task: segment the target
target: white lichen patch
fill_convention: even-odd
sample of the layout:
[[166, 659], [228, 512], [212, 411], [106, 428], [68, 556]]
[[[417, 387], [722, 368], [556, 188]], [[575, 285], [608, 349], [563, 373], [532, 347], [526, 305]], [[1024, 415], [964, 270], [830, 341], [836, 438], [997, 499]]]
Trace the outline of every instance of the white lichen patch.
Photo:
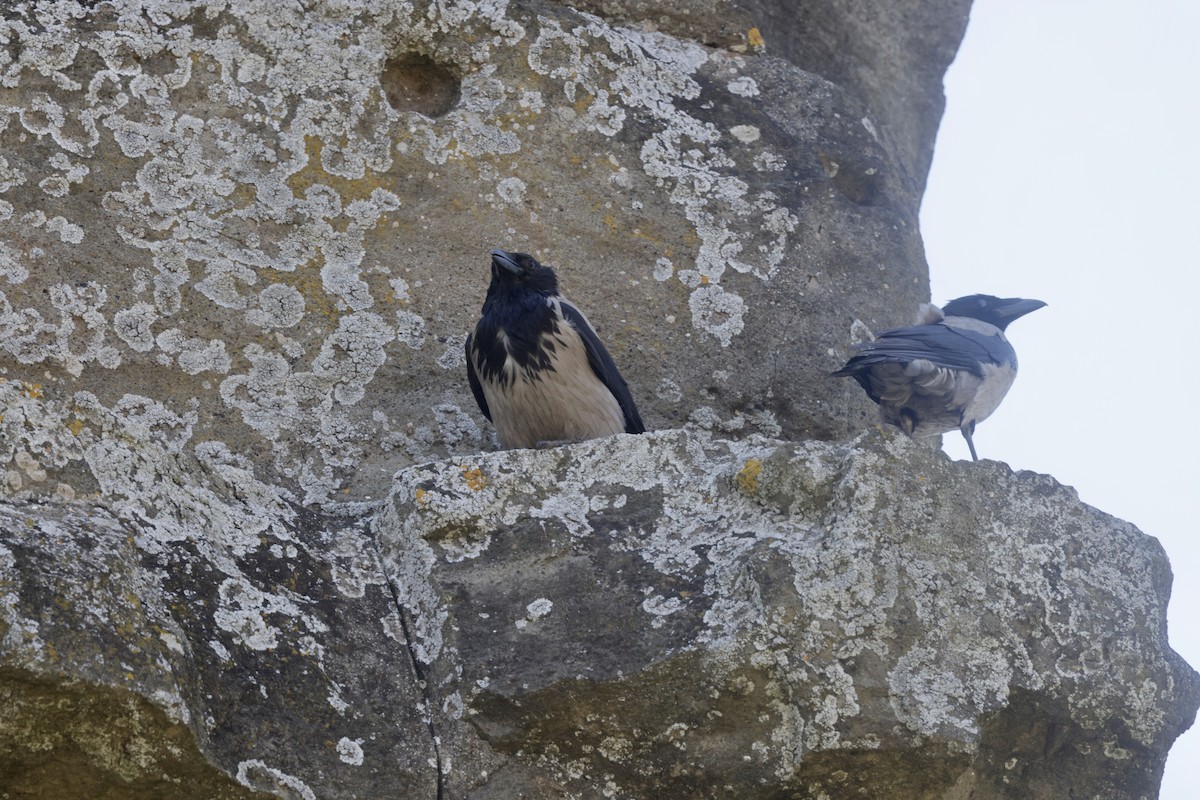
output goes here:
[[219, 608], [214, 612], [214, 621], [219, 628], [231, 634], [237, 643], [254, 650], [273, 650], [279, 643], [280, 628], [267, 622], [267, 616], [277, 614], [294, 617], [299, 616], [299, 609], [295, 604], [284, 598], [266, 593], [240, 578], [230, 578], [223, 582], [218, 591], [220, 602]]
[[857, 318], [852, 321], [849, 331], [848, 340], [848, 344], [853, 345], [873, 341], [875, 337], [870, 328], [863, 322]]
[[404, 278], [393, 278], [388, 281], [393, 293], [392, 300], [396, 302], [407, 302], [413, 299], [410, 290], [409, 283]]
[[13, 461], [30, 480], [37, 482], [45, 480], [47, 474], [35, 457], [26, 451], [20, 450], [14, 454]]
[[492, 543], [492, 536], [485, 534], [481, 534], [477, 531], [460, 537], [440, 540], [438, 544], [442, 557], [449, 563], [456, 563], [471, 559], [477, 558], [485, 553]]
[[0, 277], [4, 278], [7, 283], [14, 285], [23, 283], [29, 276], [29, 270], [22, 262], [21, 254], [15, 249], [6, 243], [0, 242]]
[[207, 340], [187, 337], [179, 328], [170, 328], [160, 333], [155, 339], [155, 344], [166, 354], [174, 355], [179, 368], [188, 375], [196, 375], [203, 372], [228, 373], [232, 364], [223, 340]]
[[338, 591], [346, 598], [358, 599], [366, 596], [368, 587], [384, 585], [386, 581], [379, 559], [373, 551], [364, 547], [362, 541], [354, 537], [344, 536], [333, 536], [326, 554], [331, 562], [331, 576]]
[[528, 604], [526, 608], [529, 619], [537, 619], [549, 615], [553, 609], [553, 602], [546, 598], [539, 598]]
[[752, 163], [754, 168], [761, 172], [778, 172], [783, 170], [787, 166], [787, 161], [784, 157], [770, 151], [763, 151], [755, 155]]
[[114, 314], [113, 325], [114, 332], [127, 346], [138, 352], [148, 352], [155, 347], [155, 337], [151, 328], [159, 316], [153, 304], [140, 302], [129, 308], [120, 310]]
[[862, 117], [861, 123], [871, 136], [873, 139], [878, 140], [878, 133], [872, 121], [867, 117]]
[[82, 242], [84, 237], [84, 231], [82, 227], [65, 219], [63, 216], [57, 216], [50, 219], [46, 222], [46, 230], [57, 233], [61, 241], [65, 243], [78, 244]]
[[235, 776], [240, 784], [257, 791], [268, 792], [275, 795], [300, 800], [318, 800], [315, 792], [301, 779], [270, 766], [258, 758], [239, 762]]
[[610, 761], [621, 763], [626, 763], [633, 754], [633, 743], [627, 738], [615, 736], [610, 736], [603, 739], [597, 748], [599, 754]]
[[300, 377], [293, 374], [288, 360], [279, 354], [266, 352], [259, 345], [249, 345], [242, 354], [251, 363], [248, 373], [233, 375], [222, 381], [218, 390], [224, 403], [240, 411], [244, 422], [270, 440], [277, 440], [283, 430], [298, 428], [306, 415], [302, 410], [297, 390], [302, 385]]
[[362, 748], [363, 738], [353, 740], [343, 736], [337, 743], [336, 748], [340, 760], [344, 763], [354, 766], [362, 766], [364, 759], [364, 753]]
[[179, 638], [172, 633], [167, 631], [163, 631], [158, 634], [168, 649], [180, 655], [184, 655], [185, 652]]
[[298, 290], [285, 284], [275, 283], [264, 288], [258, 295], [258, 307], [247, 310], [246, 321], [261, 328], [287, 328], [295, 326], [302, 319], [305, 308], [304, 298]]
[[730, 345], [734, 336], [741, 332], [744, 326], [743, 316], [746, 310], [746, 303], [740, 296], [726, 291], [719, 285], [712, 284], [698, 287], [689, 296], [689, 306], [692, 312], [693, 324], [695, 328], [714, 337], [726, 348]]
[[761, 131], [757, 126], [749, 125], [737, 125], [730, 128], [729, 132], [732, 137], [744, 144], [749, 144], [759, 140], [761, 137]]
[[733, 94], [745, 97], [754, 97], [760, 94], [757, 83], [753, 78], [746, 76], [741, 76], [730, 81], [727, 85], [727, 89]]
[[521, 204], [524, 200], [527, 187], [525, 181], [515, 176], [511, 176], [501, 180], [497, 185], [497, 193], [504, 202], [511, 204]]
[[227, 648], [219, 641], [215, 640], [208, 641], [209, 648], [214, 652], [222, 663], [228, 663], [232, 661], [232, 656]]
[[345, 405], [353, 405], [362, 399], [375, 372], [386, 360], [385, 346], [395, 337], [394, 329], [387, 325], [376, 313], [362, 312], [341, 318], [338, 327], [324, 342], [312, 365], [312, 374], [333, 383], [333, 399]]
[[655, 616], [651, 623], [654, 628], [661, 628], [665, 623], [664, 617], [671, 615], [684, 608], [683, 602], [677, 597], [667, 598], [661, 595], [655, 595], [643, 601], [642, 606], [643, 611]]
[[683, 397], [683, 391], [681, 386], [676, 382], [667, 378], [663, 378], [656, 387], [655, 392], [655, 396], [664, 401], [669, 403], [676, 404], [682, 401]]
[[656, 593], [642, 602], [642, 609], [648, 613], [658, 616], [667, 616], [675, 613], [684, 607], [682, 601], [677, 597], [672, 597], [668, 598]]
[[665, 257], [661, 257], [656, 260], [654, 271], [652, 273], [655, 280], [661, 282], [668, 280], [674, 274], [674, 266], [671, 260]]
[[396, 322], [396, 338], [413, 350], [420, 350], [425, 342], [426, 323], [424, 318], [413, 312], [398, 309], [395, 316]]
[[445, 349], [436, 361], [437, 366], [444, 370], [455, 371], [465, 368], [466, 361], [465, 354], [465, 342], [468, 334], [464, 332], [446, 337]]

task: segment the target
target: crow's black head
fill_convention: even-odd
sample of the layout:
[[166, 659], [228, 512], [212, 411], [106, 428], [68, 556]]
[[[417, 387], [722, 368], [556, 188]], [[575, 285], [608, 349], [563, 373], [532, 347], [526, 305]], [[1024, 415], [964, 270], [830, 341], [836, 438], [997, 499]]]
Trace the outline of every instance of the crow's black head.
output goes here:
[[1045, 306], [1044, 302], [1037, 300], [1017, 298], [999, 298], [989, 295], [977, 294], [954, 299], [943, 306], [942, 311], [945, 316], [969, 317], [991, 324], [1003, 331], [1009, 323], [1022, 316]]
[[491, 279], [480, 318], [473, 335], [468, 341], [468, 358], [474, 358], [482, 380], [503, 383], [512, 379], [503, 369], [510, 358], [531, 375], [551, 368], [551, 359], [556, 345], [549, 338], [558, 332], [560, 319], [553, 299], [558, 293], [556, 276], [553, 269], [542, 265], [530, 255], [495, 249], [491, 251]]
[[507, 290], [522, 290], [539, 294], [548, 297], [557, 294], [558, 288], [556, 276], [552, 268], [544, 266], [531, 256], [524, 253], [512, 253], [494, 248], [491, 252], [491, 282], [488, 295]]

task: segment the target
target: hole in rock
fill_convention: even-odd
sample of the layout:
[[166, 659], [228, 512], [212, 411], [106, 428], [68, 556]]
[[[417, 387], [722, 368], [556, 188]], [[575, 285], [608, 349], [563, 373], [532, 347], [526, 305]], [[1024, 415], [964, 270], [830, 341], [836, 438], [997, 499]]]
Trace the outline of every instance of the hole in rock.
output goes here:
[[382, 87], [391, 106], [398, 111], [414, 111], [429, 117], [439, 117], [450, 111], [461, 97], [461, 83], [458, 77], [448, 68], [421, 54], [409, 53], [390, 58], [386, 63], [381, 78]]

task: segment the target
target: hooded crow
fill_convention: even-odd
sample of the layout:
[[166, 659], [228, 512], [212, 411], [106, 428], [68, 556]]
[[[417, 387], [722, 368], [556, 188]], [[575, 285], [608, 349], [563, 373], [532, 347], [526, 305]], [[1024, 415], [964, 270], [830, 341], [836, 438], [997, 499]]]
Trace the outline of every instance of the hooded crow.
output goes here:
[[856, 353], [834, 376], [852, 376], [880, 408], [883, 421], [896, 426], [915, 438], [934, 436], [958, 428], [966, 440], [973, 460], [978, 460], [972, 438], [976, 425], [995, 411], [1012, 384], [1017, 372], [1017, 355], [1003, 334], [1008, 323], [1046, 305], [1043, 301], [1017, 298], [1003, 299], [981, 293], [952, 300], [941, 309], [925, 304], [915, 326], [884, 331], [873, 341], [854, 346]]
[[491, 279], [480, 319], [465, 345], [469, 384], [482, 413], [493, 423], [505, 448], [526, 448], [549, 442], [588, 440], [620, 433], [642, 433], [645, 429], [626, 383], [609, 354], [585, 316], [559, 293], [555, 271], [526, 254], [491, 250]]

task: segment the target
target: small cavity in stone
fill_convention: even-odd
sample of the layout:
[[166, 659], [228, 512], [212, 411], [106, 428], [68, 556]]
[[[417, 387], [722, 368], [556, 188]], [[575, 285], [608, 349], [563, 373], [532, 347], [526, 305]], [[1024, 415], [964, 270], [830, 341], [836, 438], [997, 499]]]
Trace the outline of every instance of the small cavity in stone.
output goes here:
[[407, 53], [390, 58], [386, 63], [381, 78], [382, 85], [389, 103], [396, 111], [413, 111], [429, 117], [440, 117], [447, 113], [455, 106], [461, 95], [461, 83], [458, 77], [448, 68], [421, 54]]

